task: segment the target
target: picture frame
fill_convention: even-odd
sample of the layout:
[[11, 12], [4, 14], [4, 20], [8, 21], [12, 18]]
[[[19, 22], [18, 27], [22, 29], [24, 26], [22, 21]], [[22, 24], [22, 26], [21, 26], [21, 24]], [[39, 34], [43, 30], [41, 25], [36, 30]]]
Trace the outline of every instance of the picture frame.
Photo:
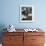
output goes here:
[[35, 17], [34, 16], [34, 9], [33, 5], [20, 5], [20, 22], [34, 22], [35, 18], [34, 20]]

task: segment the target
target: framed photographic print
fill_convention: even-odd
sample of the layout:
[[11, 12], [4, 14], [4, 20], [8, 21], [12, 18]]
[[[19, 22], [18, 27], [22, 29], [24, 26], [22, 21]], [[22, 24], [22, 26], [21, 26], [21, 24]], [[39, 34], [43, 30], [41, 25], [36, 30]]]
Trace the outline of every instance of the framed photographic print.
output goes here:
[[20, 22], [33, 22], [34, 20], [34, 7], [31, 5], [21, 5], [20, 8]]

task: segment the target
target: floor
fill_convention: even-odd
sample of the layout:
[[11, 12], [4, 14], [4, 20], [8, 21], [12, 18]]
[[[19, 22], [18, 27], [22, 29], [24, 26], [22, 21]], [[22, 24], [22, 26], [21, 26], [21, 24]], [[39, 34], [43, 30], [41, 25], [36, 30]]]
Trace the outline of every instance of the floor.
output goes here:
[[0, 44], [0, 46], [2, 46], [2, 44]]

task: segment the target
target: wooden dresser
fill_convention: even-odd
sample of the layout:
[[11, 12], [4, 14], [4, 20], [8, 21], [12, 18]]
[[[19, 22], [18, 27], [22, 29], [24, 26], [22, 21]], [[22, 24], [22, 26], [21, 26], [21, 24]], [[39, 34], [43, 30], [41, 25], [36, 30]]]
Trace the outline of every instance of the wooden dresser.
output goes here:
[[44, 43], [45, 39], [44, 41], [45, 37], [44, 38], [45, 34], [44, 32], [3, 32], [3, 40], [2, 45], [5, 46], [44, 46]]

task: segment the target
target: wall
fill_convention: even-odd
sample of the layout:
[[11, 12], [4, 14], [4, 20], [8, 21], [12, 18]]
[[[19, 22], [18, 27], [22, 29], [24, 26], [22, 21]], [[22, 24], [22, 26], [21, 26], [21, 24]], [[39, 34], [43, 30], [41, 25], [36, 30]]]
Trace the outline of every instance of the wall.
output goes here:
[[[34, 27], [38, 27], [39, 25], [46, 28], [46, 20], [45, 22], [46, 18], [46, 4], [45, 6], [46, 2], [45, 0], [1, 0], [1, 9], [0, 22], [0, 26], [2, 24], [6, 26], [10, 24], [12, 24], [17, 28], [25, 28]], [[29, 23], [21, 23], [19, 20], [19, 15], [20, 17], [19, 13], [21, 13], [19, 11], [20, 5], [33, 5], [34, 6], [34, 10], [35, 22]]]

